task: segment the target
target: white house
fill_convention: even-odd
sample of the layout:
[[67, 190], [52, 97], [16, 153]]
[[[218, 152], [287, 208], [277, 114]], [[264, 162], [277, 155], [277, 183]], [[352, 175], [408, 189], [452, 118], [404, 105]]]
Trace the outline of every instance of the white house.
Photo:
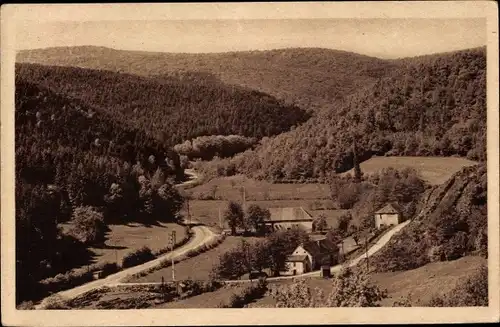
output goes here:
[[291, 255], [287, 257], [286, 266], [287, 270], [281, 273], [284, 275], [296, 275], [305, 273], [317, 269], [324, 265], [333, 265], [337, 263], [339, 250], [338, 247], [327, 239], [321, 239], [323, 240], [311, 241], [300, 245], [295, 249]]
[[389, 203], [379, 210], [375, 212], [375, 227], [378, 229], [383, 226], [387, 226], [396, 225], [402, 222], [402, 218], [401, 211], [398, 205]]

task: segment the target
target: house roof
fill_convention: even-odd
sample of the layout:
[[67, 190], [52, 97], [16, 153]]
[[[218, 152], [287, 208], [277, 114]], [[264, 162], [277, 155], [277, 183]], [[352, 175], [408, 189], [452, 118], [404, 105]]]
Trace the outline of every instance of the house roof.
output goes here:
[[291, 255], [287, 257], [287, 261], [290, 262], [304, 262], [309, 257], [306, 255]]
[[388, 203], [382, 208], [375, 212], [375, 214], [400, 214], [400, 209], [398, 205], [393, 203]]
[[305, 210], [301, 207], [288, 207], [284, 208], [269, 208], [270, 214], [270, 218], [268, 221], [276, 222], [277, 221], [312, 221], [313, 219], [311, 215]]
[[328, 254], [338, 252], [338, 246], [334, 244], [330, 241], [327, 239], [321, 239], [323, 240], [311, 241], [303, 244], [302, 247], [309, 253], [314, 257], [323, 254]]

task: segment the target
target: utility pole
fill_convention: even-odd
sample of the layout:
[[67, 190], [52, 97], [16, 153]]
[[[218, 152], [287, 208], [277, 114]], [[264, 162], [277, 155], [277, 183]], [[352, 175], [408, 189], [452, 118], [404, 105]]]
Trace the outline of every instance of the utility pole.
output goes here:
[[172, 261], [172, 281], [175, 281], [175, 266], [174, 257], [173, 253], [176, 236], [176, 234], [175, 230], [173, 230], [170, 239], [171, 251], [173, 252], [171, 253]]
[[365, 241], [366, 257], [367, 269], [367, 273], [369, 273], [369, 264], [368, 247], [368, 236], [369, 235], [365, 234]]
[[223, 225], [222, 221], [221, 210], [220, 205], [218, 208], [219, 224], [221, 229], [223, 229]]
[[243, 190], [243, 209], [245, 212], [246, 200], [246, 191], [245, 186], [242, 186]]

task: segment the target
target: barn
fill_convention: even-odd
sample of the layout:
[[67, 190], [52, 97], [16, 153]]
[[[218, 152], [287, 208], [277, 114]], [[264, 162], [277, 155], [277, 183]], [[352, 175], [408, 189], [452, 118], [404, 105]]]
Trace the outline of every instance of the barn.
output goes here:
[[267, 231], [270, 232], [278, 230], [285, 230], [290, 229], [294, 227], [298, 227], [303, 229], [307, 231], [311, 231], [312, 229], [313, 218], [308, 212], [301, 207], [286, 207], [284, 208], [269, 208], [270, 214], [270, 218], [263, 222]]

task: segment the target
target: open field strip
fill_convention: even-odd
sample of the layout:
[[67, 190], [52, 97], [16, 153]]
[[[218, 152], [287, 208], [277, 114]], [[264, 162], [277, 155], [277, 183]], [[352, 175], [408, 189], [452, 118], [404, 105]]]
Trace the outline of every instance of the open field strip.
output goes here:
[[[399, 170], [406, 168], [412, 168], [418, 171], [423, 180], [432, 185], [438, 185], [443, 183], [449, 179], [454, 174], [464, 167], [477, 164], [478, 163], [464, 158], [456, 157], [390, 157], [373, 157], [365, 161], [360, 164], [361, 170], [364, 174], [370, 174], [378, 172], [389, 167]], [[340, 175], [344, 176], [349, 174], [353, 175], [352, 169]]]

